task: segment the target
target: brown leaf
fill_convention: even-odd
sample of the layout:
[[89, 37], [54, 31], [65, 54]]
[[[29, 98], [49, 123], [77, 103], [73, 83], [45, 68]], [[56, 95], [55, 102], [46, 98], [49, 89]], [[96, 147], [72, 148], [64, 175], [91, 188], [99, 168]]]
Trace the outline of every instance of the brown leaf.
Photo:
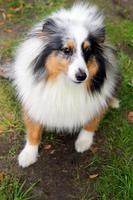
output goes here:
[[4, 25], [4, 21], [0, 21], [0, 26]]
[[14, 17], [14, 14], [9, 14], [11, 13], [7, 14], [8, 19], [9, 18]]
[[12, 10], [16, 12], [18, 12], [22, 10], [23, 8], [22, 4], [21, 6], [17, 7], [11, 7], [11, 11]]
[[0, 171], [0, 182], [3, 181], [5, 174], [5, 172]]
[[44, 147], [45, 150], [47, 150], [51, 149], [52, 145], [51, 147], [51, 144], [46, 144]]
[[93, 179], [95, 178], [99, 175], [97, 174], [93, 174], [88, 176], [90, 177], [88, 178]]
[[0, 125], [0, 134], [4, 132], [5, 129], [3, 125], [1, 123]]
[[133, 123], [133, 111], [132, 111], [128, 113], [128, 121], [132, 123]]
[[6, 111], [5, 116], [8, 120], [13, 120], [14, 116], [13, 113], [9, 112], [7, 112]]
[[6, 29], [3, 31], [10, 33], [13, 31], [10, 29]]
[[98, 147], [93, 145], [92, 145], [90, 149], [92, 153], [96, 153], [98, 151]]

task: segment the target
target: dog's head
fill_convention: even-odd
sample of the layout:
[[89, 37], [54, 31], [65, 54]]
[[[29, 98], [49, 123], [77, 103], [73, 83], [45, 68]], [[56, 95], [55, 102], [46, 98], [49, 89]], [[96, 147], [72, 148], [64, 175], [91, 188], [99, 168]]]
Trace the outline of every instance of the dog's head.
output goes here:
[[40, 37], [44, 42], [44, 47], [42, 51], [39, 56], [35, 59], [34, 72], [36, 73], [40, 72], [44, 72], [46, 76], [47, 80], [52, 80], [59, 76], [57, 75], [63, 74], [76, 84], [85, 83], [92, 89], [99, 89], [104, 80], [106, 76], [105, 69], [104, 46], [105, 32], [103, 22], [103, 17], [101, 13], [97, 11], [96, 7], [89, 6], [82, 4], [78, 4], [67, 10], [63, 9], [57, 12], [45, 19], [42, 28], [43, 29], [36, 33], [36, 37]]

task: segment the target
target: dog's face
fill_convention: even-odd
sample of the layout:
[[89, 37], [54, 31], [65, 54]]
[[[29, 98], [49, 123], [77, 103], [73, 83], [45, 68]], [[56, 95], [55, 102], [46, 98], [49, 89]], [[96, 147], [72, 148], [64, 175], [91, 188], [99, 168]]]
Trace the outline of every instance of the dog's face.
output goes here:
[[103, 81], [105, 77], [105, 61], [103, 53], [104, 33], [104, 28], [102, 27], [95, 30], [95, 32], [90, 32], [85, 25], [81, 24], [74, 24], [67, 22], [68, 27], [63, 26], [63, 21], [59, 19], [54, 20], [49, 18], [44, 23], [42, 33], [37, 37], [41, 37], [45, 44], [42, 52], [36, 60], [35, 63], [35, 67], [34, 71], [37, 72], [41, 69], [45, 71], [47, 81], [48, 80], [55, 80], [60, 74], [64, 74], [71, 81], [77, 84], [84, 83], [89, 87], [93, 89], [95, 88], [97, 89]]
[[70, 80], [76, 83], [80, 83], [84, 81], [88, 78], [89, 74], [89, 68], [87, 68], [87, 64], [85, 60], [85, 55], [86, 57], [87, 52], [89, 52], [89, 42], [85, 41], [82, 45], [78, 46], [75, 39], [71, 38], [66, 38], [62, 45], [60, 49], [54, 50], [51, 53], [47, 58], [45, 66], [48, 72], [48, 77], [49, 79], [57, 77], [60, 73], [62, 73], [66, 75]]

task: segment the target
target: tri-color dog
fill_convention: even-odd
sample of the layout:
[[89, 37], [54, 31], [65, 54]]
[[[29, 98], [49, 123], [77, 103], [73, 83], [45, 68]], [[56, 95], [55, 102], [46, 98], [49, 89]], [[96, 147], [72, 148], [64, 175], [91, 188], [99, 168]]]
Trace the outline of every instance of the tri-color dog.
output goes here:
[[118, 80], [118, 72], [116, 63], [112, 48], [105, 42], [105, 30], [102, 13], [98, 11], [96, 7], [81, 3], [72, 5], [74, 6], [69, 9], [62, 9], [50, 15], [35, 26], [29, 33], [26, 39], [18, 49], [14, 66], [14, 74], [15, 78], [14, 82], [17, 90], [18, 96], [22, 104], [24, 120], [27, 133], [26, 144], [24, 148], [21, 152], [18, 158], [20, 167], [26, 167], [37, 161], [39, 145], [43, 128], [62, 130], [67, 130], [68, 132], [72, 132], [77, 129], [81, 128], [80, 132], [75, 143], [75, 148], [77, 152], [83, 152], [89, 149], [93, 142], [94, 133], [97, 128], [100, 121], [110, 104], [116, 107], [118, 103], [114, 96]]

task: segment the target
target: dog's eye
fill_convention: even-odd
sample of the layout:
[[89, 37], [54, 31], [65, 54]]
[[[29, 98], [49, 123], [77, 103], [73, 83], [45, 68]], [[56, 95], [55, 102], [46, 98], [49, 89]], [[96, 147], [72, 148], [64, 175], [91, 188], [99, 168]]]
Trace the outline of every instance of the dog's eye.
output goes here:
[[73, 52], [71, 48], [66, 48], [68, 47], [62, 49], [62, 50], [64, 54], [68, 55], [72, 55], [72, 51]]
[[86, 53], [90, 53], [90, 48], [88, 48], [90, 47], [86, 48], [83, 50], [85, 54]]
[[88, 46], [87, 48], [83, 48], [82, 50], [83, 54], [83, 56], [86, 62], [88, 62], [88, 60], [91, 56], [92, 55], [92, 51]]
[[89, 47], [84, 49], [83, 48], [83, 53], [86, 58], [89, 58], [91, 56], [92, 52], [90, 48]]

